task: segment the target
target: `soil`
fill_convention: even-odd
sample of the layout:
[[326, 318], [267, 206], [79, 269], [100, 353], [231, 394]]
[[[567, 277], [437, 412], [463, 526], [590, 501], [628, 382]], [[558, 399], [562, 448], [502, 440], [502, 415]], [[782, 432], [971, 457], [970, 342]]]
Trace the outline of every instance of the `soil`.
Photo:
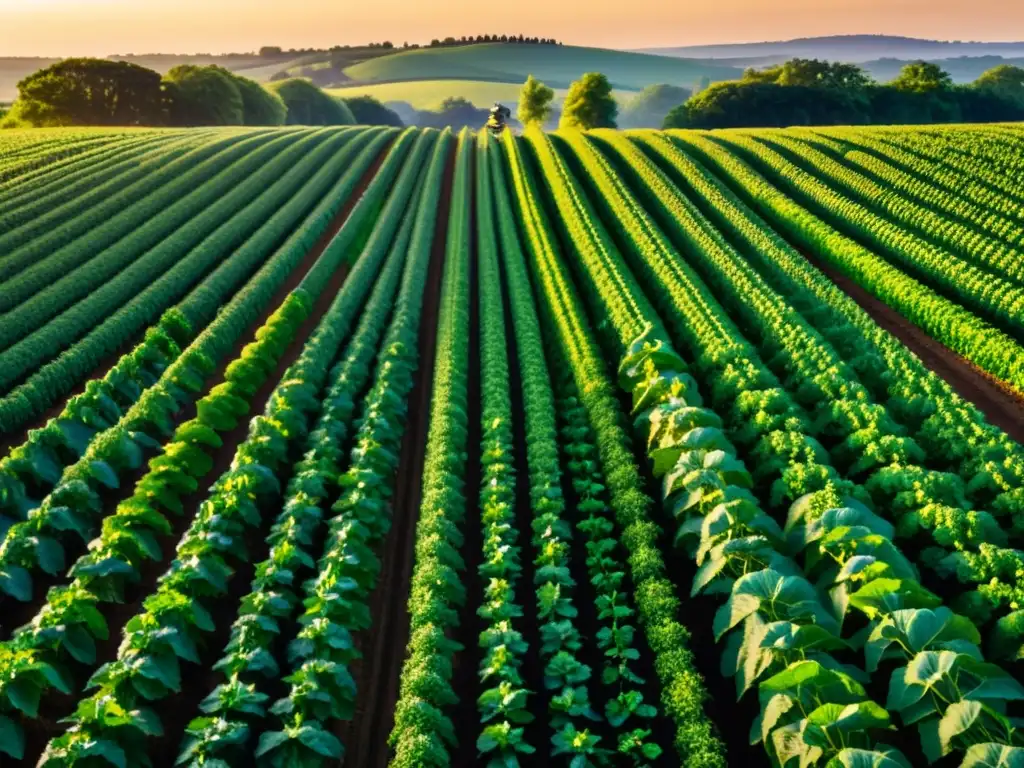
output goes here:
[[401, 668], [404, 662], [409, 632], [408, 600], [414, 561], [415, 536], [422, 490], [421, 485], [429, 428], [438, 316], [447, 237], [447, 226], [452, 194], [455, 155], [453, 149], [448, 161], [437, 212], [436, 226], [424, 296], [419, 335], [419, 361], [410, 398], [409, 420], [403, 439], [392, 506], [393, 518], [382, 556], [381, 578], [370, 599], [372, 631], [369, 637], [356, 638], [363, 657], [351, 667], [359, 693], [356, 711], [352, 720], [335, 723], [334, 732], [345, 746], [344, 766], [386, 766], [391, 756], [386, 740], [393, 726], [394, 710], [398, 699]]
[[918, 356], [925, 365], [949, 384], [960, 397], [973, 404], [984, 413], [989, 422], [1003, 430], [1017, 442], [1024, 443], [1024, 394], [1016, 392], [1006, 383], [991, 375], [931, 337], [922, 329], [872, 295], [868, 291], [834, 268], [805, 253], [804, 257], [827, 276], [863, 309], [883, 328], [893, 335]]
[[[222, 652], [227, 641], [234, 612], [213, 610], [217, 626], [201, 656], [203, 666], [184, 664], [182, 671], [182, 693], [172, 699], [174, 706], [162, 711], [165, 733], [151, 753], [156, 768], [173, 765], [185, 726], [198, 710], [198, 704], [212, 687], [209, 669]], [[101, 605], [111, 633], [108, 640], [97, 644], [96, 667], [115, 658], [125, 623], [140, 611], [145, 598], [155, 590], [157, 581], [173, 555], [175, 545], [187, 528], [208, 491], [202, 485], [200, 490], [183, 499], [185, 514], [171, 518], [172, 533], [160, 539], [163, 559], [146, 563], [141, 570], [140, 581], [127, 590], [124, 603]], [[206, 392], [223, 381], [226, 369], [290, 292], [296, 288], [340, 229], [369, 184], [386, 155], [385, 147], [363, 177], [328, 228], [270, 299], [263, 313], [253, 321], [206, 382]], [[349, 269], [345, 265], [333, 275], [271, 375], [250, 401], [250, 416], [262, 413], [268, 399], [285, 371], [299, 356], [307, 339], [327, 310], [346, 279]], [[39, 755], [48, 739], [64, 731], [56, 720], [71, 713], [77, 697], [51, 695], [44, 699], [38, 720], [26, 722], [26, 755]], [[266, 552], [265, 531], [252, 531], [247, 541], [248, 560], [232, 577], [229, 595], [222, 600], [227, 605], [236, 605], [249, 587], [255, 566]], [[249, 422], [246, 418], [233, 430], [222, 435], [223, 445], [213, 455], [214, 467], [205, 477], [211, 483], [230, 467], [235, 451], [247, 436]], [[145, 471], [144, 467], [125, 480], [116, 496], [105, 500], [104, 508], [111, 511], [119, 500], [128, 496]], [[175, 423], [180, 424], [195, 416], [195, 402], [175, 415]], [[264, 527], [269, 528], [272, 521], [269, 517]]]

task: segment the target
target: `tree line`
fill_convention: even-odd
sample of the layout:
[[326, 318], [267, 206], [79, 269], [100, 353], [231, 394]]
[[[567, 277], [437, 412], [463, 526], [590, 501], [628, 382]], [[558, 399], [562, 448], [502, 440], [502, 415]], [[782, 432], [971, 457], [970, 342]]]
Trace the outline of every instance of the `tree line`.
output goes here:
[[64, 60], [30, 75], [18, 83], [19, 96], [1, 124], [5, 127], [118, 126], [270, 126], [287, 125], [402, 124], [397, 115], [372, 98], [336, 99], [305, 79], [293, 78], [265, 86], [218, 66], [179, 65], [165, 75], [130, 62], [79, 58]]
[[663, 127], [670, 128], [784, 127], [793, 125], [912, 124], [1015, 121], [1024, 119], [1024, 68], [1003, 64], [986, 71], [973, 84], [955, 85], [950, 75], [935, 64], [922, 61], [906, 64], [894, 80], [879, 84], [857, 65], [798, 58], [764, 69], [747, 69], [740, 80], [719, 82], [708, 85], [669, 113]]
[[[451, 36], [441, 39], [432, 39], [428, 47], [432, 48], [495, 43], [547, 45], [563, 45], [556, 38], [527, 37], [521, 34], [517, 35], [494, 35], [486, 34], [484, 35], [455, 37]], [[405, 47], [417, 47], [407, 45]]]
[[349, 45], [340, 45], [325, 49], [311, 48], [294, 48], [286, 49], [280, 46], [262, 46], [256, 54], [261, 57], [273, 59], [365, 49], [374, 50], [414, 49], [425, 48], [451, 47], [491, 43], [558, 45], [564, 44], [555, 38], [545, 38], [534, 36], [525, 36], [521, 34], [480, 34], [476, 35], [448, 36], [444, 38], [434, 38], [427, 45], [405, 42], [400, 46], [389, 40], [370, 42], [364, 45], [355, 46]]

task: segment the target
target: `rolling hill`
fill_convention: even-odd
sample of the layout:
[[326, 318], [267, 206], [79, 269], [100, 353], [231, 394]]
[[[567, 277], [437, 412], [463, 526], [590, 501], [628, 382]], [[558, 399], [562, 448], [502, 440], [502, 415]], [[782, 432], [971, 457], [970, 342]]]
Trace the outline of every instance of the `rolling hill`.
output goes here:
[[[447, 97], [460, 97], [466, 99], [478, 107], [488, 107], [496, 101], [505, 104], [515, 111], [522, 83], [509, 83], [489, 81], [449, 79], [366, 84], [327, 89], [332, 96], [343, 98], [371, 96], [382, 102], [404, 102], [418, 110], [436, 110]], [[635, 92], [626, 90], [617, 90], [614, 94], [620, 104], [628, 102]], [[567, 93], [567, 89], [555, 89], [555, 104], [561, 103]]]
[[823, 58], [858, 63], [882, 59], [941, 59], [965, 56], [987, 56], [1024, 57], [1024, 42], [998, 42], [944, 41], [884, 35], [843, 35], [793, 39], [789, 40], [644, 49], [637, 52], [685, 58], [720, 59], [760, 58], [769, 63], [795, 57]]
[[564, 88], [585, 72], [598, 71], [605, 73], [617, 89], [636, 90], [655, 83], [692, 86], [706, 76], [712, 80], [733, 79], [741, 74], [740, 69], [711, 62], [604, 49], [569, 46], [482, 44], [455, 48], [434, 48], [400, 52], [354, 65], [345, 69], [345, 74], [354, 81], [363, 83], [452, 78], [504, 82], [522, 82], [530, 73], [555, 88]]

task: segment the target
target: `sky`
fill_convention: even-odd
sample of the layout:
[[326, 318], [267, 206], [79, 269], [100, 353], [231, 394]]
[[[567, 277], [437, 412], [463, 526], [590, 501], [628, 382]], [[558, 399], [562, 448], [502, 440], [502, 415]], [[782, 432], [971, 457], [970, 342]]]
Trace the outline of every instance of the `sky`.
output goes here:
[[1024, 0], [723, 0], [688, 2], [681, 0], [330, 0], [0, 0], [0, 56], [59, 56], [140, 53], [214, 53], [252, 51], [265, 44], [289, 47], [327, 47], [388, 39], [394, 42], [429, 42], [430, 38], [499, 32], [558, 38], [568, 44], [632, 48], [773, 40], [832, 34], [891, 34], [947, 40], [1024, 40]]

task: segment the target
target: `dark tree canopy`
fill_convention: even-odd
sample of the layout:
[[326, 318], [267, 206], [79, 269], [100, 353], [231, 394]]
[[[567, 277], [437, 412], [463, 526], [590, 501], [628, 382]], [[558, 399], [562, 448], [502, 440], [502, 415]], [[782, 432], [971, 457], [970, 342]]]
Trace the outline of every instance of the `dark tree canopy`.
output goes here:
[[13, 117], [38, 127], [88, 125], [105, 126], [166, 125], [170, 119], [168, 94], [158, 73], [131, 63], [98, 59], [78, 58], [62, 61], [27, 77], [18, 84], [19, 96]]
[[813, 59], [795, 58], [781, 64], [761, 70], [748, 69], [744, 72], [743, 81], [775, 84], [783, 86], [794, 86], [828, 88], [863, 88], [869, 85], [872, 81], [869, 75], [857, 65]]
[[1006, 64], [1002, 64], [987, 70], [975, 81], [975, 85], [978, 89], [992, 92], [1002, 97], [1024, 103], [1024, 68]]
[[674, 108], [686, 101], [692, 94], [687, 88], [662, 84], [649, 86], [631, 99], [620, 111], [618, 122], [620, 128], [660, 128], [669, 112]]
[[178, 125], [200, 126], [243, 125], [245, 121], [243, 98], [233, 75], [218, 67], [180, 65], [170, 70], [164, 79], [171, 87], [175, 105], [174, 109], [175, 121]]
[[399, 127], [403, 127], [404, 123], [399, 115], [372, 96], [366, 95], [342, 99], [353, 114], [356, 124], [365, 125], [385, 125]]
[[242, 100], [243, 122], [245, 126], [274, 126], [286, 124], [288, 111], [287, 106], [277, 94], [272, 93], [255, 81], [224, 70], [220, 70], [230, 78], [238, 90]]
[[904, 66], [899, 76], [889, 84], [897, 90], [914, 93], [928, 93], [951, 89], [953, 85], [951, 76], [934, 63], [920, 61], [911, 63]]
[[784, 127], [794, 125], [878, 124], [929, 124], [934, 123], [1011, 121], [1024, 119], [1024, 71], [1014, 67], [995, 67], [970, 86], [953, 85], [950, 75], [933, 63], [916, 62], [906, 65], [896, 79], [886, 84], [872, 83], [856, 66], [798, 59], [760, 71], [748, 70], [741, 80], [715, 83], [672, 110], [665, 119], [665, 128]]
[[340, 100], [332, 97], [308, 81], [301, 79], [291, 79], [273, 83], [269, 87], [271, 91], [280, 97], [288, 108], [287, 125], [348, 125], [355, 124], [356, 120], [349, 107]]
[[579, 80], [572, 83], [563, 106], [560, 127], [585, 129], [600, 128], [615, 128], [618, 106], [612, 95], [612, 87], [606, 76], [599, 73], [587, 73]]

